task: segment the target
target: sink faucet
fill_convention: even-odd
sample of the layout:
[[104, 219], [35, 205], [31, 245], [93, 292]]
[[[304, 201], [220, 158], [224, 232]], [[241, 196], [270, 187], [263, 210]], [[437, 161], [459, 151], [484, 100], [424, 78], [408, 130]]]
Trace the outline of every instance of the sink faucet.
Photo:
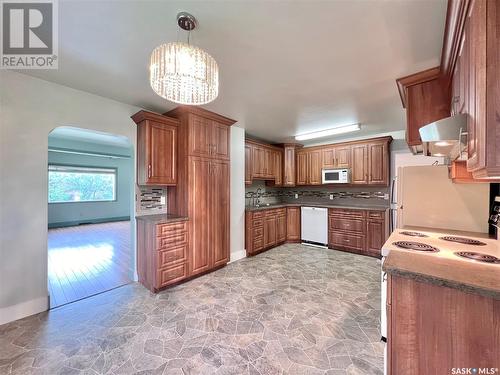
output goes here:
[[257, 197], [255, 202], [255, 206], [259, 206], [260, 205], [260, 201], [261, 193], [262, 189], [260, 187], [257, 189], [256, 196]]

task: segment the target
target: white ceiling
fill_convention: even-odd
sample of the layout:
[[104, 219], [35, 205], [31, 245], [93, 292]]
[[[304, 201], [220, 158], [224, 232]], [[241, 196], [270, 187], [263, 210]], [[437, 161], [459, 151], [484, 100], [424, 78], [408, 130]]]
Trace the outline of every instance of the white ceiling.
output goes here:
[[187, 10], [199, 20], [199, 29], [192, 34], [192, 42], [210, 53], [217, 60], [220, 70], [220, 97], [205, 107], [234, 119], [251, 135], [274, 141], [287, 141], [296, 134], [323, 129], [342, 124], [360, 122], [363, 130], [355, 136], [377, 134], [403, 129], [405, 120], [395, 83], [396, 78], [439, 64], [446, 11], [446, 0], [365, 0], [223, 1], [77, 1], [59, 0], [59, 71], [28, 71], [30, 75], [159, 112], [166, 111], [176, 106], [156, 95], [149, 86], [148, 65], [150, 52], [159, 44], [177, 39], [176, 13]]

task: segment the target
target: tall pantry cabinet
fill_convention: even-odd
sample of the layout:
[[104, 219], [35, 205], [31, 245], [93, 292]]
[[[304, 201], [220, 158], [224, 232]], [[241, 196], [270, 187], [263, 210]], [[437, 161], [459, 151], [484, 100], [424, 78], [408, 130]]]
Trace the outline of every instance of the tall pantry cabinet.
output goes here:
[[230, 178], [229, 168], [230, 156], [230, 127], [235, 121], [201, 108], [181, 106], [165, 114], [170, 117], [177, 118], [180, 124], [178, 130], [178, 167], [177, 186], [168, 189], [167, 198], [169, 213], [189, 217], [189, 239], [188, 276], [196, 275], [216, 268], [226, 264], [229, 260], [229, 242], [230, 204], [229, 200]]

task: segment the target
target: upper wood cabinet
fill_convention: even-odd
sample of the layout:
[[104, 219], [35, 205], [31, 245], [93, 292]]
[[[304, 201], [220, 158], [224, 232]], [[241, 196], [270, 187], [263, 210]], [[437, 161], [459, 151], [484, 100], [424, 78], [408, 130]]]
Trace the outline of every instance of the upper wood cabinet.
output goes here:
[[284, 153], [283, 160], [284, 158], [283, 167], [283, 186], [295, 186], [296, 180], [296, 149], [301, 146], [295, 144], [283, 144]]
[[252, 182], [252, 169], [251, 171], [252, 166], [251, 161], [252, 163], [252, 148], [249, 144], [245, 144], [245, 184], [249, 186]]
[[297, 152], [297, 176], [296, 185], [318, 185], [322, 184], [322, 149], [315, 149], [311, 150], [303, 149]]
[[351, 148], [352, 155], [351, 163], [352, 167], [351, 172], [351, 184], [388, 185], [389, 183], [389, 166], [390, 152], [389, 150], [390, 138], [382, 138], [377, 140], [373, 140], [367, 143], [353, 144]]
[[227, 125], [221, 124], [214, 120], [193, 114], [190, 116], [189, 123], [191, 138], [190, 136], [189, 149], [189, 155], [215, 158], [222, 159], [229, 159], [229, 129]]
[[247, 185], [251, 184], [253, 179], [259, 179], [269, 181], [275, 186], [281, 186], [283, 183], [283, 150], [280, 148], [258, 142], [251, 140], [246, 140], [245, 145], [245, 182]]
[[347, 144], [347, 145], [332, 146], [326, 147], [322, 149], [322, 168], [351, 168], [351, 145]]
[[401, 98], [403, 106], [406, 110], [407, 127], [406, 132], [406, 140], [409, 147], [414, 151], [421, 151], [422, 147], [422, 143], [419, 132], [420, 128], [432, 122], [450, 116], [450, 94], [446, 87], [445, 82], [441, 76], [439, 67], [437, 67], [414, 74], [400, 78], [396, 80]]
[[179, 121], [162, 115], [142, 110], [133, 115], [132, 118], [137, 125], [137, 184], [142, 185], [160, 185], [169, 186], [176, 185], [177, 181], [177, 137]]

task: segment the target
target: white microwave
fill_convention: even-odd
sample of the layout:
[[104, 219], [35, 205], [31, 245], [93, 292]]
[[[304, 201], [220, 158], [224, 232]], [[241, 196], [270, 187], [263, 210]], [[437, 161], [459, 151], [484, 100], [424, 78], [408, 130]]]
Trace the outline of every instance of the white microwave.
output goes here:
[[322, 183], [324, 184], [343, 183], [345, 184], [350, 183], [350, 170], [348, 169], [323, 169], [322, 172]]

